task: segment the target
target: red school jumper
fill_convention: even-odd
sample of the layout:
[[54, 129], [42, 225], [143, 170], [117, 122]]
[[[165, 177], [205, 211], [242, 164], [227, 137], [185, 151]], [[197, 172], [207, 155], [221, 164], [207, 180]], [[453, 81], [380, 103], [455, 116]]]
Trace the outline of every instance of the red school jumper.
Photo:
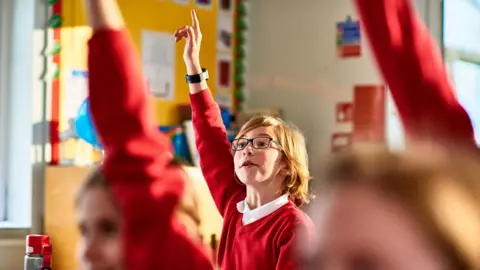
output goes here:
[[237, 209], [237, 203], [245, 199], [246, 195], [245, 186], [238, 184], [234, 177], [234, 166], [230, 142], [228, 141], [226, 129], [222, 121], [219, 107], [208, 89], [195, 94], [190, 95], [192, 110], [192, 120], [195, 132], [196, 143], [200, 158], [201, 168], [211, 194], [220, 213], [224, 219], [222, 232], [219, 244], [217, 257], [219, 265], [225, 270], [253, 270], [296, 269], [297, 263], [295, 259], [297, 230], [301, 229], [310, 234], [314, 233], [312, 221], [291, 201], [274, 212], [254, 222], [244, 225], [242, 223], [242, 215]]
[[361, 18], [362, 26], [369, 37], [369, 41], [380, 70], [389, 87], [407, 133], [408, 137], [446, 140], [454, 145], [471, 148], [476, 147], [472, 126], [468, 115], [456, 98], [455, 91], [450, 82], [440, 51], [422, 20], [415, 11], [410, 0], [354, 0]]
[[106, 154], [102, 168], [102, 172], [111, 185], [121, 210], [123, 230], [126, 269], [135, 270], [179, 269], [186, 270], [196, 269], [203, 270], [212, 270], [213, 266], [205, 253], [188, 238], [174, 219], [174, 212], [183, 193], [184, 182], [182, 169], [169, 167], [173, 154], [169, 138], [159, 132], [154, 121], [150, 95], [134, 48], [126, 31], [122, 30], [101, 30], [95, 32], [89, 43], [88, 65], [89, 75], [89, 94], [93, 119], [103, 143]]

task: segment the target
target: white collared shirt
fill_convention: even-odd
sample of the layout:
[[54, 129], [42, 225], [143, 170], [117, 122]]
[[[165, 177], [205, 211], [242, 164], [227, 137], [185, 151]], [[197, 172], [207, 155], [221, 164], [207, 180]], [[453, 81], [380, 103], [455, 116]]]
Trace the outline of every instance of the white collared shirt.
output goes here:
[[245, 225], [252, 223], [272, 213], [281, 207], [288, 203], [289, 194], [284, 194], [276, 199], [257, 208], [253, 210], [249, 208], [247, 203], [245, 199], [237, 203], [237, 210], [243, 214], [242, 220], [242, 224]]

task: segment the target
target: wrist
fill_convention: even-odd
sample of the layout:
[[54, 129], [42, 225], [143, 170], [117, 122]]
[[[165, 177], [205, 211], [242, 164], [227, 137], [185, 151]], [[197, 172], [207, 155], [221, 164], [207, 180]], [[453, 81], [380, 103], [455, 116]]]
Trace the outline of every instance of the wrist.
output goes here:
[[200, 63], [190, 63], [186, 65], [187, 71], [187, 75], [195, 75], [200, 74], [202, 73], [202, 69]]

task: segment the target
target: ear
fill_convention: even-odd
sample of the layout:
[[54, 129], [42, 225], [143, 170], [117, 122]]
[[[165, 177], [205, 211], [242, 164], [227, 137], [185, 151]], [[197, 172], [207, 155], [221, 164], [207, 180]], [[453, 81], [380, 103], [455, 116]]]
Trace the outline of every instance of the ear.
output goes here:
[[287, 175], [291, 175], [291, 173], [289, 169], [288, 163], [284, 160], [283, 162], [282, 160], [282, 168], [281, 170], [283, 174]]

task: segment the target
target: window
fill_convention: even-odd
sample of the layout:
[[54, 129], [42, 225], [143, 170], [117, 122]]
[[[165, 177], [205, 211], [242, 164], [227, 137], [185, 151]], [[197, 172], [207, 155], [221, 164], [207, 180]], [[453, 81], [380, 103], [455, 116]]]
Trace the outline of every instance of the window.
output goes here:
[[475, 138], [478, 145], [480, 145], [480, 74], [480, 64], [478, 63], [459, 60], [454, 60], [451, 64], [451, 72], [455, 86], [456, 86], [458, 99], [469, 115], [471, 119], [475, 132]]
[[[5, 42], [0, 42], [0, 221], [6, 221], [6, 185], [7, 147], [7, 120], [8, 122], [7, 114], [8, 84], [9, 54], [9, 43]], [[0, 41], [8, 40], [10, 29], [10, 18], [7, 5], [10, 3], [8, 1], [0, 3]]]
[[32, 143], [35, 138], [33, 132], [33, 124], [44, 122], [42, 116], [44, 83], [40, 80], [44, 69], [44, 59], [42, 52], [44, 45], [44, 25], [46, 25], [47, 11], [44, 1], [17, 0], [15, 1], [0, 1], [0, 229], [0, 238], [24, 235], [26, 229], [33, 228], [33, 232], [39, 232], [41, 228], [42, 205], [44, 166], [43, 159], [32, 158]]
[[[428, 28], [435, 41], [441, 46], [442, 41], [441, 39], [442, 27], [441, 27], [443, 18], [442, 15], [442, 2], [438, 0], [412, 0], [418, 13]], [[405, 136], [404, 129], [395, 104], [390, 93], [389, 93], [386, 100], [386, 112], [387, 126], [386, 128], [387, 144], [390, 150], [395, 151], [403, 151], [405, 148]]]
[[478, 30], [480, 27], [480, 1], [474, 0], [444, 0], [444, 38], [446, 63], [455, 86], [458, 99], [461, 105], [465, 108], [471, 119], [475, 134], [477, 145], [480, 145], [480, 33]]

